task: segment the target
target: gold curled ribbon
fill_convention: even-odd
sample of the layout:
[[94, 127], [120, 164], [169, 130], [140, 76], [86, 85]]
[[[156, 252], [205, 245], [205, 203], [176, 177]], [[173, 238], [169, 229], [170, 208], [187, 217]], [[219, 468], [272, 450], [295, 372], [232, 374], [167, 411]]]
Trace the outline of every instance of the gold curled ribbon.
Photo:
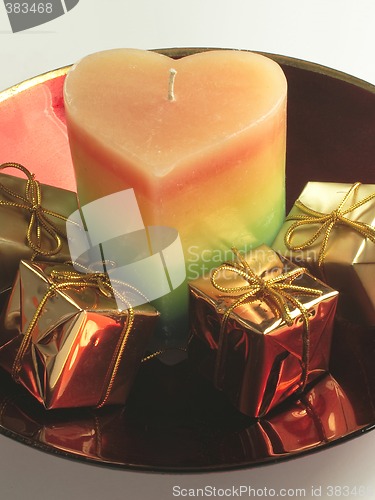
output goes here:
[[[287, 248], [292, 251], [304, 250], [314, 244], [317, 239], [323, 234], [323, 240], [320, 247], [318, 258], [318, 265], [321, 267], [326, 256], [328, 242], [335, 225], [344, 225], [352, 229], [366, 238], [375, 243], [375, 228], [369, 224], [359, 221], [353, 221], [345, 216], [375, 198], [375, 193], [368, 196], [346, 208], [344, 206], [351, 195], [356, 193], [362, 183], [358, 182], [352, 185], [337, 208], [328, 214], [316, 211], [305, 205], [299, 200], [295, 201], [295, 206], [305, 214], [299, 214], [289, 215], [285, 220], [296, 220], [296, 222], [289, 227], [284, 237], [284, 241]], [[299, 245], [293, 245], [292, 240], [297, 230], [305, 225], [319, 225], [313, 236]]]
[[[289, 304], [300, 311], [303, 323], [302, 369], [300, 391], [305, 388], [308, 376], [310, 339], [309, 338], [309, 312], [295, 295], [322, 296], [322, 291], [293, 284], [291, 283], [307, 271], [303, 268], [297, 268], [266, 280], [256, 274], [245, 259], [241, 256], [236, 248], [231, 248], [237, 258], [237, 262], [224, 263], [214, 271], [211, 280], [213, 286], [224, 294], [231, 296], [235, 294], [240, 294], [234, 302], [226, 309], [221, 322], [217, 360], [215, 372], [215, 383], [220, 388], [222, 371], [224, 338], [228, 320], [232, 312], [241, 305], [258, 301], [262, 301], [266, 303], [276, 317], [281, 317], [289, 327], [293, 324], [293, 320]], [[223, 272], [228, 272], [240, 276], [247, 284], [239, 287], [223, 286], [217, 282], [217, 276]]]
[[[42, 206], [42, 201], [41, 186], [32, 173], [22, 165], [17, 163], [9, 162], [0, 165], [0, 171], [9, 168], [14, 168], [23, 172], [27, 178], [24, 197], [0, 183], [0, 190], [16, 201], [10, 201], [0, 200], [0, 206], [5, 206], [18, 208], [26, 211], [31, 214], [26, 236], [27, 243], [34, 253], [31, 259], [32, 261], [39, 255], [46, 257], [58, 254], [63, 244], [61, 238], [65, 238], [64, 234], [53, 222], [49, 216], [52, 216], [61, 220], [66, 221], [66, 217], [53, 211], [47, 209]], [[42, 230], [44, 230], [46, 235], [53, 241], [54, 245], [51, 250], [47, 250], [42, 247]]]
[[[126, 313], [127, 318], [124, 324], [121, 334], [110, 364], [108, 374], [109, 381], [96, 407], [100, 409], [107, 401], [113, 386], [116, 375], [131, 331], [134, 323], [135, 312], [125, 295], [112, 288], [108, 275], [104, 273], [90, 273], [84, 274], [73, 271], [63, 271], [53, 270], [50, 275], [50, 285], [47, 291], [41, 300], [27, 329], [24, 335], [12, 367], [12, 377], [17, 383], [19, 380], [23, 358], [30, 344], [33, 331], [41, 315], [46, 302], [59, 291], [84, 287], [94, 288], [107, 297], [116, 297], [120, 299], [128, 306], [127, 310], [121, 312], [122, 314]], [[131, 289], [138, 292], [134, 287], [123, 283]]]

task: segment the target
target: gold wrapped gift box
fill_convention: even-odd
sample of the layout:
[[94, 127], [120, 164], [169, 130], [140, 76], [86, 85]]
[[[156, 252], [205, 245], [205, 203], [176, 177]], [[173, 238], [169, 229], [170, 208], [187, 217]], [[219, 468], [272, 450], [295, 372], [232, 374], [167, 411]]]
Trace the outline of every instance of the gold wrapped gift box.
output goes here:
[[157, 311], [147, 304], [118, 311], [115, 298], [106, 293], [99, 274], [78, 276], [70, 265], [21, 261], [19, 273], [12, 291], [8, 305], [2, 315], [0, 335], [0, 365], [12, 374], [13, 379], [20, 383], [48, 409], [86, 406], [99, 407], [105, 404], [124, 404], [152, 334], [158, 315]]
[[344, 301], [346, 313], [352, 308], [357, 318], [361, 317], [368, 323], [375, 326], [375, 189], [374, 185], [309, 182], [294, 205], [272, 246], [274, 250], [292, 260], [297, 264], [308, 268], [312, 274], [320, 278], [340, 292], [340, 300]]
[[244, 264], [226, 264], [218, 268], [220, 275], [213, 275], [214, 281], [204, 277], [190, 282], [191, 298], [191, 337], [189, 343], [189, 359], [196, 369], [214, 383], [215, 387], [223, 391], [240, 411], [250, 416], [259, 417], [294, 393], [303, 390], [305, 386], [328, 369], [332, 332], [338, 293], [266, 246], [262, 246], [245, 255]]
[[20, 260], [29, 260], [33, 258], [44, 261], [63, 262], [70, 260], [70, 255], [66, 237], [66, 220], [78, 207], [77, 197], [76, 193], [50, 186], [39, 184], [28, 170], [21, 165], [8, 163], [0, 165], [0, 169], [15, 168], [22, 171], [26, 179], [15, 177], [11, 175], [0, 173], [0, 293], [12, 286], [16, 276]]

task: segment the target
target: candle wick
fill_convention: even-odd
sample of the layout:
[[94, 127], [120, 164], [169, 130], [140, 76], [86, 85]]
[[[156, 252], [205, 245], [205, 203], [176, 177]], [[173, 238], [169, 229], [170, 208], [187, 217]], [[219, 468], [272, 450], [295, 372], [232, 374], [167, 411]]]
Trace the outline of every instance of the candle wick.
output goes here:
[[170, 69], [169, 79], [168, 96], [168, 100], [171, 101], [175, 101], [174, 86], [175, 79], [177, 72], [174, 68]]

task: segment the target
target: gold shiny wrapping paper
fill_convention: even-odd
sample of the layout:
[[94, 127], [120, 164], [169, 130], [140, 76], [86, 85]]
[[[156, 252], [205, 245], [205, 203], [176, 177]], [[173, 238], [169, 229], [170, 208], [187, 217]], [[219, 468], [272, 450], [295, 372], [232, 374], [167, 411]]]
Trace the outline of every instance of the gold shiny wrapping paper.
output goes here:
[[[26, 210], [15, 207], [1, 205], [0, 211], [0, 293], [12, 286], [17, 273], [20, 260], [28, 260], [32, 258], [34, 252], [27, 244], [26, 238], [31, 214]], [[68, 218], [78, 207], [76, 193], [46, 185], [41, 185], [42, 201], [41, 206]], [[25, 197], [26, 179], [0, 173], [0, 183], [20, 196]], [[35, 259], [57, 262], [64, 262], [71, 259], [67, 242], [62, 240], [63, 244], [60, 252], [49, 257], [40, 256]], [[48, 216], [62, 233], [66, 234], [66, 222], [55, 217]], [[42, 229], [42, 246], [48, 250], [52, 249], [50, 239], [46, 238], [45, 233]], [[0, 200], [15, 202], [19, 201], [0, 190]]]
[[[221, 326], [225, 312], [235, 301], [238, 296], [225, 295], [214, 287], [208, 277], [195, 280], [190, 283], [191, 299], [191, 334], [188, 351], [191, 364], [207, 378], [213, 381], [215, 386], [222, 391], [241, 412], [253, 417], [259, 417], [300, 389], [303, 360], [303, 348], [304, 326], [300, 311], [290, 305], [293, 324], [289, 326], [271, 310], [265, 302], [258, 301], [241, 305], [231, 313], [223, 333], [222, 358], [219, 379], [214, 375], [218, 371], [220, 335]], [[321, 296], [312, 297], [302, 293], [294, 295], [309, 313], [309, 359], [307, 369], [307, 384], [328, 370], [333, 325], [338, 293], [306, 272], [294, 282], [299, 286], [320, 290]], [[247, 254], [245, 258], [256, 274], [266, 280], [296, 268], [296, 266], [267, 247], [263, 246]], [[226, 275], [224, 285], [236, 287], [245, 285], [241, 277], [233, 277], [229, 283]]]
[[51, 271], [71, 271], [68, 265], [21, 261], [19, 272], [6, 309], [2, 314], [0, 337], [0, 365], [11, 373], [24, 335], [32, 321], [36, 320], [29, 343], [20, 363], [19, 382], [48, 409], [80, 407], [93, 407], [104, 404], [124, 404], [130, 390], [158, 317], [157, 311], [148, 304], [132, 308], [135, 319], [127, 336], [126, 329], [129, 319], [129, 311], [119, 312], [114, 298], [105, 296], [98, 288], [80, 287], [57, 290], [45, 303], [38, 317], [36, 310], [51, 286]]
[[[356, 316], [360, 315], [367, 324], [375, 325], [375, 244], [346, 225], [335, 225], [328, 240], [326, 251], [322, 266], [317, 265], [318, 255], [324, 237], [324, 233], [320, 235], [316, 241], [306, 249], [293, 251], [288, 249], [284, 241], [285, 234], [295, 221], [287, 220], [282, 227], [272, 246], [274, 250], [289, 258], [299, 265], [307, 267], [313, 275], [318, 277], [340, 292], [340, 298], [347, 309], [352, 308]], [[345, 196], [353, 184], [308, 182], [298, 199], [305, 205], [317, 211], [328, 214], [337, 209]], [[347, 218], [353, 221], [360, 221], [375, 227], [375, 198], [360, 207], [347, 214]], [[308, 224], [294, 230], [292, 243], [294, 246], [302, 244], [311, 238], [318, 228], [318, 224]], [[361, 184], [356, 192], [349, 197], [343, 208], [347, 207], [375, 193], [375, 184]], [[289, 216], [303, 213], [299, 208], [293, 206]]]

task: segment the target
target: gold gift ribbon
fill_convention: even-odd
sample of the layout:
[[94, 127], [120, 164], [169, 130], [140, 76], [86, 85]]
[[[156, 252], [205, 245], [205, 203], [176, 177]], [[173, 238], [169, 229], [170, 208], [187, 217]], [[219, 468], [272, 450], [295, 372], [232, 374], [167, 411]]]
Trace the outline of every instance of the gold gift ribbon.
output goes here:
[[[367, 223], [351, 220], [345, 216], [375, 198], [375, 193], [368, 196], [346, 208], [344, 206], [351, 195], [355, 195], [361, 183], [357, 182], [351, 186], [350, 190], [345, 195], [338, 208], [327, 214], [313, 210], [305, 205], [299, 200], [295, 201], [295, 206], [305, 214], [289, 215], [285, 220], [296, 220], [296, 222], [290, 226], [285, 235], [284, 240], [285, 244], [288, 249], [293, 251], [304, 250], [313, 245], [318, 238], [323, 234], [323, 240], [320, 247], [318, 258], [318, 265], [321, 267], [326, 256], [328, 242], [335, 225], [344, 225], [352, 229], [366, 238], [375, 243], [375, 228]], [[296, 230], [307, 225], [315, 225], [320, 225], [312, 237], [308, 239], [300, 245], [293, 245], [292, 240], [295, 234]]]
[[[228, 320], [232, 312], [241, 305], [258, 301], [262, 301], [266, 303], [276, 317], [281, 317], [289, 327], [293, 324], [289, 303], [301, 312], [303, 324], [303, 335], [301, 391], [305, 388], [308, 376], [310, 339], [309, 338], [309, 312], [304, 306], [294, 295], [322, 296], [322, 291], [293, 284], [292, 282], [305, 273], [307, 269], [297, 268], [266, 280], [257, 275], [251, 268], [247, 261], [240, 255], [237, 249], [232, 248], [237, 258], [237, 262], [224, 263], [214, 271], [211, 280], [212, 285], [221, 292], [230, 296], [240, 293], [237, 299], [224, 313], [221, 323], [216, 367], [215, 372], [215, 384], [220, 388], [222, 371], [224, 338]], [[239, 287], [221, 286], [217, 281], [217, 276], [223, 272], [230, 272], [243, 278], [248, 284]]]
[[[47, 301], [59, 291], [65, 290], [71, 288], [89, 287], [97, 289], [106, 297], [116, 297], [123, 301], [128, 307], [126, 312], [127, 320], [124, 324], [120, 337], [121, 341], [118, 345], [111, 362], [109, 366], [113, 366], [108, 385], [104, 393], [97, 404], [97, 408], [102, 407], [106, 402], [110, 394], [119, 366], [124, 351], [134, 322], [134, 311], [131, 305], [124, 295], [120, 293], [112, 287], [108, 275], [104, 273], [90, 273], [84, 274], [73, 271], [59, 271], [53, 270], [50, 276], [51, 283], [47, 291], [40, 302], [28, 327], [24, 335], [12, 367], [12, 377], [17, 383], [19, 380], [23, 358], [30, 344], [33, 331]], [[130, 285], [123, 284], [132, 290], [140, 294], [144, 297], [139, 291]]]
[[[0, 165], [0, 171], [9, 168], [15, 168], [23, 172], [27, 178], [27, 181], [24, 196], [19, 195], [0, 183], [0, 190], [16, 201], [10, 201], [0, 200], [0, 206], [5, 206], [18, 208], [26, 211], [31, 214], [26, 236], [27, 243], [34, 253], [31, 259], [32, 261], [39, 255], [47, 257], [57, 254], [61, 250], [62, 244], [61, 237], [65, 238], [65, 236], [48, 216], [52, 216], [61, 220], [66, 221], [66, 217], [45, 208], [41, 205], [42, 201], [41, 186], [30, 171], [22, 165], [17, 163], [9, 162]], [[54, 243], [54, 247], [50, 250], [43, 249], [41, 241], [42, 235], [42, 229], [46, 234]]]

